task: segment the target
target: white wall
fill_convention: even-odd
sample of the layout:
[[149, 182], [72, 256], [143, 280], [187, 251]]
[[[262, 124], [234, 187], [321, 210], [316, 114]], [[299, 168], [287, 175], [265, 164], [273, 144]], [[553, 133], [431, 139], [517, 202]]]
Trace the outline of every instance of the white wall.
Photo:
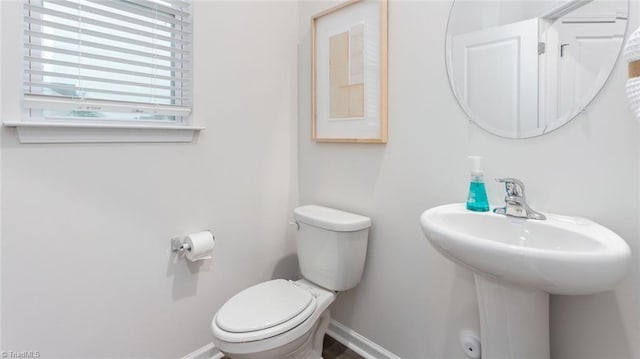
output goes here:
[[[2, 193], [1, 189], [2, 185], [2, 139], [0, 134], [0, 323], [2, 322], [2, 244], [2, 205], [1, 207], [2, 199]], [[0, 46], [0, 84], [3, 83], [2, 72], [3, 55], [2, 46]], [[2, 325], [0, 324], [0, 344], [0, 348], [3, 348], [2, 341]], [[0, 42], [2, 41], [3, 27], [0, 23]], [[3, 100], [0, 100], [0, 114], [2, 114], [2, 104]], [[2, 94], [2, 86], [0, 85], [0, 99], [3, 99]], [[0, 19], [2, 19], [2, 6], [0, 6]]]
[[[638, 124], [632, 119], [624, 98], [625, 65], [619, 63], [605, 89], [585, 113], [557, 131], [539, 138], [516, 140], [498, 138], [469, 123], [449, 89], [443, 54], [447, 18], [452, 1], [391, 1], [389, 7], [389, 142], [385, 145], [322, 144], [310, 141], [310, 16], [332, 5], [325, 2], [303, 1], [300, 6], [299, 67], [299, 192], [301, 204], [318, 203], [372, 216], [373, 224], [364, 279], [359, 286], [340, 297], [334, 307], [334, 318], [405, 359], [463, 358], [456, 339], [461, 328], [479, 328], [472, 274], [446, 260], [429, 245], [419, 227], [419, 216], [425, 209], [442, 204], [465, 201], [468, 188], [468, 153], [485, 155], [487, 178], [512, 176], [524, 179], [532, 207], [539, 210], [588, 217], [614, 230], [627, 240], [634, 254], [630, 274], [616, 290], [592, 296], [551, 298], [552, 351], [554, 359], [640, 358], [640, 310], [639, 147]], [[501, 187], [489, 183], [490, 199], [497, 205], [503, 196]], [[631, 14], [638, 15], [638, 4], [634, 2]]]
[[[238, 290], [272, 277], [296, 277], [293, 235], [286, 224], [297, 201], [296, 116], [296, 71], [297, 3], [291, 2], [196, 2], [195, 7], [195, 121], [207, 128], [193, 144], [138, 144], [18, 145], [14, 130], [2, 128], [2, 295], [2, 350], [39, 350], [45, 358], [131, 357], [140, 358], [177, 358], [211, 342], [210, 322], [215, 311]], [[2, 119], [13, 119], [20, 114], [21, 2], [2, 2], [2, 102]], [[209, 228], [217, 239], [214, 259], [197, 266], [175, 259], [169, 249], [170, 238]]]

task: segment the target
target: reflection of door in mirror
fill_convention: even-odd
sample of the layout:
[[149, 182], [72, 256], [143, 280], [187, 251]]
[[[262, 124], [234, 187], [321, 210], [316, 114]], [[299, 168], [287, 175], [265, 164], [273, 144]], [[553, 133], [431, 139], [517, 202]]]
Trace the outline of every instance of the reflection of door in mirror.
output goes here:
[[[452, 66], [455, 73], [462, 74], [454, 79], [456, 95], [463, 99], [463, 103], [468, 106], [467, 113], [477, 116], [490, 131], [509, 137], [514, 136], [519, 137], [538, 129], [538, 61], [537, 57], [538, 47], [539, 21], [535, 18], [528, 20], [484, 29], [453, 36], [451, 40]], [[505, 126], [508, 122], [512, 126]]]
[[446, 50], [447, 71], [454, 94], [466, 114], [483, 129], [500, 136], [515, 138], [526, 138], [540, 135], [557, 129], [579, 114], [595, 97], [608, 78], [616, 62], [626, 31], [629, 7], [627, 0], [454, 0], [447, 29]]
[[[541, 81], [546, 81], [541, 91], [541, 111], [544, 115], [542, 122], [554, 128], [553, 121], [564, 122], [578, 113], [587, 105], [587, 101], [593, 98], [600, 89], [600, 84], [604, 83], [609, 75], [609, 71], [614, 65], [625, 34], [626, 22], [616, 18], [616, 13], [609, 14], [594, 15], [587, 17], [570, 16], [559, 18], [546, 33], [547, 48], [552, 50], [544, 54], [547, 67], [543, 67]], [[602, 54], [612, 54], [606, 57]]]

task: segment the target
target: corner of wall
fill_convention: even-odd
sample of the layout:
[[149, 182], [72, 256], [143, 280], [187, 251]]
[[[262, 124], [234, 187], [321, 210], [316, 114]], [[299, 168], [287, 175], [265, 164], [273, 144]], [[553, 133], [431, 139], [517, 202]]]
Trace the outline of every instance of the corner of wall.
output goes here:
[[[2, 206], [0, 206], [0, 323], [2, 323]], [[0, 84], [2, 84], [3, 67], [2, 36], [2, 26], [0, 26]], [[2, 203], [2, 136], [0, 136], [0, 203]], [[2, 86], [0, 86], [0, 119], [4, 117], [3, 114], [3, 102], [4, 100], [2, 90]], [[4, 6], [4, 3], [0, 3], [0, 24], [4, 24], [3, 18], [3, 14], [2, 10]], [[3, 348], [2, 343], [2, 325], [0, 325], [0, 351]]]

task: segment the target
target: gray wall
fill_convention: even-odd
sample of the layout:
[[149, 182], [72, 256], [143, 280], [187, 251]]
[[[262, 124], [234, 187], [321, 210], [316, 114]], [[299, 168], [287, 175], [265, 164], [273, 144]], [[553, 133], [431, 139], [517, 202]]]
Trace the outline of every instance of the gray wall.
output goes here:
[[[604, 90], [585, 113], [551, 134], [527, 140], [508, 140], [491, 135], [468, 122], [449, 89], [443, 54], [446, 24], [451, 1], [391, 1], [389, 8], [389, 143], [384, 145], [322, 144], [310, 141], [310, 16], [332, 5], [326, 2], [304, 1], [300, 4], [299, 69], [299, 195], [301, 204], [318, 203], [371, 216], [373, 224], [364, 279], [358, 287], [342, 295], [335, 304], [333, 312], [336, 319], [403, 358], [463, 358], [457, 340], [460, 329], [479, 327], [475, 290], [471, 273], [452, 264], [430, 246], [419, 228], [419, 216], [425, 209], [442, 204], [465, 201], [468, 187], [468, 154], [484, 155], [487, 178], [512, 176], [524, 179], [532, 207], [544, 211], [588, 217], [612, 229], [628, 241], [634, 254], [629, 274], [615, 291], [583, 297], [551, 296], [552, 351], [554, 359], [640, 358], [640, 283], [639, 193], [638, 123], [631, 118], [624, 96], [625, 66], [619, 62]], [[504, 192], [491, 182], [489, 188], [492, 203], [499, 204]], [[632, 2], [632, 28], [637, 27], [638, 4]]]
[[[195, 6], [195, 121], [207, 128], [193, 144], [121, 144], [19, 145], [13, 129], [2, 128], [2, 263], [2, 350], [39, 350], [44, 358], [178, 358], [212, 341], [210, 325], [214, 313], [231, 296], [249, 285], [274, 277], [296, 277], [295, 242], [287, 222], [297, 201], [296, 118], [296, 62], [297, 4], [292, 2], [197, 2]], [[21, 0], [1, 3], [2, 13], [2, 120], [14, 120], [20, 115], [21, 67]], [[217, 238], [214, 259], [195, 266], [176, 259], [169, 250], [170, 238], [209, 228]]]

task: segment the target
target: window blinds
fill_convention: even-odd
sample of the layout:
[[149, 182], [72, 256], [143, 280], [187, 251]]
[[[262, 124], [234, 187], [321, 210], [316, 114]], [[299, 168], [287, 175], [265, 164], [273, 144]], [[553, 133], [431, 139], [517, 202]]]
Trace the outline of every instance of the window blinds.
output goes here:
[[180, 122], [189, 115], [191, 106], [191, 18], [189, 2], [185, 0], [29, 0], [24, 3], [24, 105], [34, 117], [52, 119], [137, 120], [158, 120]]

